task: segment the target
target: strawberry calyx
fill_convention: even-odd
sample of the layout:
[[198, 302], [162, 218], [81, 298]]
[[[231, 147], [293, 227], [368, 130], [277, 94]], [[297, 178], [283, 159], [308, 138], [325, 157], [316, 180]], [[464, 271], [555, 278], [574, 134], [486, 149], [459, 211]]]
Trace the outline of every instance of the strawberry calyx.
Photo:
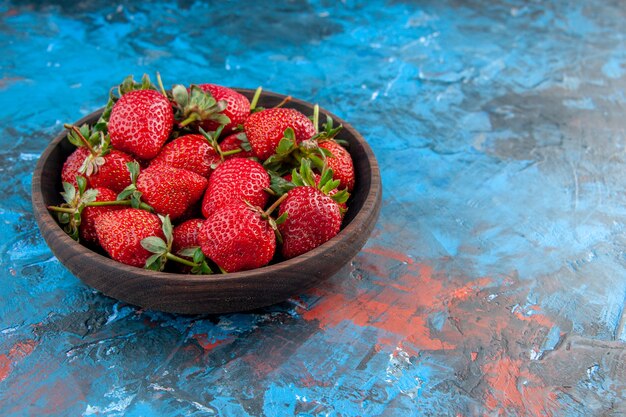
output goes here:
[[172, 99], [175, 111], [174, 117], [181, 128], [191, 124], [198, 124], [203, 121], [208, 120], [212, 120], [217, 122], [222, 125], [226, 125], [231, 122], [230, 118], [222, 113], [228, 106], [227, 100], [216, 100], [209, 91], [205, 91], [197, 85], [192, 85], [188, 90], [184, 85], [176, 84], [172, 89]]
[[[191, 267], [191, 272], [195, 274], [212, 274], [213, 272], [207, 263], [203, 253], [199, 247], [195, 247], [185, 248], [178, 252], [178, 255], [172, 253], [173, 235], [173, 228], [169, 215], [164, 216], [158, 215], [162, 223], [162, 230], [166, 240], [164, 241], [161, 237], [155, 236], [150, 236], [141, 240], [141, 246], [153, 254], [147, 258], [144, 268], [151, 270], [163, 271], [168, 260], [173, 261]], [[191, 257], [193, 261], [186, 259], [180, 256], [186, 256]]]
[[76, 176], [78, 190], [71, 184], [67, 182], [63, 182], [64, 191], [60, 193], [65, 202], [59, 206], [47, 206], [49, 210], [56, 213], [59, 223], [63, 226], [63, 230], [73, 239], [79, 241], [79, 227], [81, 223], [81, 216], [82, 212], [87, 205], [94, 202], [98, 195], [98, 191], [94, 189], [87, 189], [87, 180], [81, 176]]
[[299, 170], [294, 168], [292, 171], [292, 183], [296, 186], [308, 186], [316, 188], [339, 204], [345, 203], [349, 199], [350, 194], [346, 189], [338, 190], [341, 181], [333, 179], [333, 170], [327, 166], [324, 166], [319, 181], [317, 181], [311, 167], [311, 161], [303, 157]]
[[[223, 163], [226, 156], [234, 155], [243, 151], [243, 148], [238, 148], [231, 150], [227, 151], [223, 151], [220, 146], [217, 140], [220, 136], [225, 125], [221, 124], [216, 131], [212, 132], [207, 132], [201, 127], [199, 127], [199, 131], [202, 135], [209, 143], [209, 144], [218, 155]], [[217, 166], [215, 163], [211, 165], [211, 169], [215, 169]]]
[[142, 192], [138, 190], [136, 184], [140, 171], [139, 162], [134, 161], [125, 163], [130, 174], [131, 184], [119, 193], [117, 197], [117, 202], [121, 202], [128, 201], [124, 204], [135, 208], [147, 210], [153, 212], [154, 210], [151, 206], [141, 201]]
[[283, 240], [281, 235], [278, 229], [278, 226], [286, 221], [288, 217], [288, 213], [286, 212], [276, 218], [272, 217], [273, 211], [277, 209], [283, 201], [287, 198], [287, 194], [285, 193], [278, 198], [268, 209], [264, 210], [260, 206], [255, 206], [248, 201], [247, 200], [243, 200], [247, 207], [252, 211], [259, 214], [262, 220], [267, 221], [270, 227], [271, 227], [275, 234], [277, 241], [282, 244]]
[[104, 165], [106, 161], [104, 157], [110, 152], [110, 137], [101, 131], [97, 132], [90, 129], [88, 125], [84, 124], [79, 128], [73, 125], [68, 124], [64, 124], [64, 127], [69, 130], [67, 137], [71, 143], [79, 147], [85, 146], [90, 152], [79, 169], [78, 172], [89, 177], [99, 171], [100, 167]]

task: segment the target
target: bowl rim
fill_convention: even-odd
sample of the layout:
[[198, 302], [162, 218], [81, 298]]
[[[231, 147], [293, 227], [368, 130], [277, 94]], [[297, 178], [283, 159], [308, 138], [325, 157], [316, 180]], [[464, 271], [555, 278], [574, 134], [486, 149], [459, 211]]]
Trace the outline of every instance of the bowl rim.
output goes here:
[[[332, 251], [335, 245], [367, 226], [368, 221], [376, 222], [382, 197], [382, 185], [378, 163], [371, 148], [365, 139], [351, 124], [320, 106], [320, 113], [329, 115], [336, 123], [340, 123], [360, 144], [369, 162], [370, 170], [370, 187], [367, 191], [361, 208], [346, 226], [342, 228], [338, 234], [323, 244], [302, 255], [254, 269], [224, 274], [200, 275], [155, 271], [123, 264], [88, 248], [66, 234], [51, 213], [47, 210], [43, 193], [41, 179], [45, 162], [67, 136], [66, 131], [59, 132], [42, 153], [33, 172], [32, 191], [32, 203], [38, 225], [51, 250], [56, 252], [46, 233], [50, 234], [50, 239], [70, 248], [75, 252], [72, 256], [82, 256], [89, 255], [89, 261], [101, 265], [108, 265], [130, 274], [153, 279], [163, 279], [163, 284], [174, 283], [179, 284], [212, 283], [216, 284], [227, 283], [231, 285], [238, 282], [262, 277], [285, 270], [292, 270], [305, 262], [312, 257], [322, 256], [327, 252]], [[105, 108], [101, 108], [73, 123], [80, 126]], [[293, 97], [290, 102], [307, 107], [313, 106], [309, 102]], [[283, 99], [285, 95], [263, 90], [262, 96], [270, 96]], [[230, 87], [241, 93], [254, 93], [253, 89]], [[50, 220], [55, 224], [50, 228]]]

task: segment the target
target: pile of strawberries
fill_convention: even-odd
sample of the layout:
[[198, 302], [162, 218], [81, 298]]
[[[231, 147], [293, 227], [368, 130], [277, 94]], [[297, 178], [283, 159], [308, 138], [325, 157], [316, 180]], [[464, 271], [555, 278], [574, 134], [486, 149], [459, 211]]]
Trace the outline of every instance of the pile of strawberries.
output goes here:
[[320, 129], [318, 106], [310, 116], [285, 106], [289, 98], [275, 107], [265, 109], [257, 106], [261, 91], [259, 87], [251, 103], [243, 94], [216, 84], [178, 85], [166, 92], [157, 73], [158, 86], [153, 85], [146, 74], [139, 83], [130, 76], [112, 90], [103, 114], [93, 126], [66, 125], [68, 140], [78, 148], [64, 162], [62, 174], [64, 204], [50, 207], [67, 233], [84, 244], [96, 248], [100, 247], [113, 259], [126, 264], [156, 270], [208, 274], [217, 269], [223, 273], [248, 270], [300, 255], [324, 243], [339, 232], [355, 180], [353, 162], [342, 141], [336, 138], [341, 129], [328, 117]]

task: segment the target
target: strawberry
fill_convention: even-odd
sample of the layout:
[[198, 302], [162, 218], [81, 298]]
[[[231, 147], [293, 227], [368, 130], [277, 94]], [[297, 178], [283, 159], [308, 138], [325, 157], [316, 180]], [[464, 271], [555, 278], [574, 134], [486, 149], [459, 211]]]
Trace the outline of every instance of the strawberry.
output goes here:
[[77, 186], [76, 177], [80, 175], [85, 176], [79, 172], [84, 163], [86, 158], [90, 155], [90, 151], [85, 147], [77, 147], [68, 157], [64, 163], [61, 174], [62, 182], [66, 182], [71, 184], [75, 187]]
[[353, 190], [355, 182], [355, 173], [352, 159], [348, 151], [339, 144], [333, 140], [319, 141], [319, 147], [327, 150], [333, 155], [326, 157], [327, 166], [334, 171], [333, 178], [340, 181], [340, 188], [345, 188], [350, 192]]
[[[224, 134], [228, 134], [238, 127], [238, 125], [243, 124], [250, 113], [250, 102], [246, 97], [232, 89], [226, 87], [213, 84], [200, 84], [199, 86], [202, 90], [211, 94], [216, 101], [226, 101], [226, 108], [221, 112], [231, 120], [223, 129]], [[206, 131], [215, 131], [219, 126], [219, 122], [214, 120], [206, 120], [201, 123], [201, 127]]]
[[309, 251], [327, 241], [336, 235], [340, 229], [342, 217], [339, 205], [332, 199], [320, 190], [310, 186], [298, 186], [287, 193], [286, 198], [279, 207], [279, 214], [289, 213], [286, 221], [278, 227], [283, 239], [282, 253], [285, 258], [289, 259]]
[[199, 219], [195, 218], [186, 221], [173, 228], [173, 238], [172, 251], [175, 255], [181, 250], [185, 248], [200, 246], [198, 239], [198, 234], [205, 221], [204, 219]]
[[246, 135], [253, 150], [257, 157], [262, 161], [274, 154], [279, 143], [283, 137], [286, 129], [292, 128], [294, 132], [296, 143], [309, 139], [316, 134], [315, 128], [312, 122], [304, 115], [295, 109], [285, 108], [270, 108], [251, 114], [244, 123], [244, 128]]
[[174, 118], [171, 105], [167, 98], [157, 91], [151, 90], [134, 90], [123, 95], [113, 106], [108, 124], [108, 131], [114, 148], [127, 152], [141, 159], [152, 159], [157, 155], [160, 149], [169, 136], [172, 130]]
[[234, 202], [239, 203], [245, 200], [255, 206], [264, 207], [268, 201], [269, 195], [263, 190], [270, 185], [270, 177], [260, 163], [249, 159], [241, 158], [233, 158], [225, 161], [217, 167], [210, 177], [206, 192], [202, 202], [202, 215], [207, 218], [216, 210], [220, 207], [229, 203]]
[[99, 167], [97, 171], [93, 172], [88, 178], [90, 185], [95, 188], [100, 187], [108, 188], [117, 193], [121, 192], [123, 189], [131, 183], [130, 177], [127, 168], [126, 164], [134, 160], [129, 154], [116, 150], [112, 150], [104, 156], [104, 163]]
[[258, 268], [268, 264], [274, 256], [276, 245], [275, 233], [269, 221], [263, 218], [263, 213], [241, 202], [233, 202], [216, 209], [204, 223], [198, 235], [198, 240], [203, 253], [217, 264], [224, 272], [234, 272]]
[[212, 165], [221, 162], [219, 155], [209, 143], [203, 135], [197, 134], [188, 134], [180, 137], [165, 145], [151, 163], [152, 166], [163, 164], [180, 169], [186, 169], [204, 177], [208, 178], [212, 170]]
[[131, 156], [123, 152], [110, 149], [107, 137], [91, 131], [87, 125], [83, 125], [80, 129], [71, 125], [65, 125], [70, 131], [67, 136], [69, 141], [79, 147], [67, 159], [62, 170], [62, 180], [76, 186], [76, 175], [80, 175], [86, 178], [90, 186], [108, 188], [118, 193], [131, 183], [126, 166], [127, 163], [134, 160]]
[[164, 237], [161, 227], [161, 222], [158, 216], [147, 211], [133, 208], [127, 208], [122, 210], [110, 211], [102, 214], [95, 219], [95, 229], [99, 243], [112, 259], [125, 264], [140, 267], [144, 266], [151, 253], [142, 247], [141, 242], [144, 238], [155, 236]]
[[[97, 242], [97, 235], [95, 227], [95, 220], [102, 214], [107, 212], [121, 209], [123, 206], [110, 206], [94, 207], [86, 206], [81, 213], [81, 222], [79, 227], [80, 237], [81, 240], [89, 242]], [[107, 188], [100, 187], [96, 187], [97, 195], [95, 199], [96, 202], [107, 201], [116, 201], [117, 193]]]
[[156, 212], [165, 215], [169, 215], [171, 219], [176, 219], [182, 216], [186, 210], [201, 198], [207, 186], [207, 180], [203, 177], [193, 172], [183, 169], [174, 168], [166, 165], [155, 165], [141, 171], [138, 177], [136, 187], [141, 194], [143, 201], [153, 207]]

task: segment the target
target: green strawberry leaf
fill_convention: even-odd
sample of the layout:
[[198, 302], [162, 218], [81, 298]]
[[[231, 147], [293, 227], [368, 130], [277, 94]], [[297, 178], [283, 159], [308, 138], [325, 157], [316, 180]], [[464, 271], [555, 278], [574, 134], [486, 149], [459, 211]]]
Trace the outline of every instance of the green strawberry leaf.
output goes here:
[[162, 223], [162, 230], [166, 238], [167, 246], [168, 251], [171, 247], [173, 240], [173, 229], [171, 221], [169, 215], [164, 216], [160, 215], [158, 215]]
[[267, 171], [270, 176], [270, 188], [278, 197], [286, 193], [292, 189], [296, 187], [296, 184], [287, 180], [273, 171]]
[[148, 251], [157, 254], [162, 255], [167, 252], [167, 246], [165, 242], [159, 237], [155, 236], [151, 236], [141, 240], [141, 246]]
[[199, 263], [205, 262], [205, 256], [200, 247], [196, 247], [194, 252], [192, 256], [193, 256], [193, 262], [196, 263], [201, 264]]
[[80, 203], [84, 205], [95, 201], [98, 195], [98, 190], [94, 189], [89, 189], [84, 192], [80, 198]]
[[79, 192], [79, 196], [82, 196], [85, 192], [87, 185], [87, 179], [82, 176], [76, 176], [76, 180], [78, 187]]
[[[193, 257], [199, 247], [186, 247], [188, 248], [184, 248], [177, 252], [177, 255], [185, 257], [189, 257], [189, 258]], [[197, 263], [195, 260], [193, 261], [196, 263]]]
[[140, 172], [140, 166], [138, 162], [136, 161], [133, 161], [126, 163], [127, 168], [130, 174], [131, 182], [132, 184], [136, 184], [136, 182]]
[[336, 202], [341, 204], [346, 202], [350, 196], [350, 195], [346, 189], [345, 189], [338, 192], [331, 196], [330, 197]]
[[144, 268], [147, 269], [157, 271], [161, 271], [163, 268], [163, 260], [162, 255], [158, 254], [154, 254], [147, 258]]
[[63, 182], [63, 184], [64, 192], [61, 192], [61, 196], [62, 196], [65, 202], [71, 205], [74, 201], [76, 197], [76, 191], [75, 187], [71, 184], [67, 182]]
[[247, 137], [245, 133], [242, 132], [236, 135], [237, 138], [240, 142], [240, 148], [248, 152], [252, 151], [252, 148]]
[[174, 85], [172, 89], [172, 93], [174, 101], [179, 105], [177, 106], [183, 107], [183, 108], [187, 106], [189, 102], [189, 95], [187, 90], [183, 85], [177, 84], [178, 85]]
[[129, 198], [136, 190], [137, 192], [136, 185], [134, 184], [130, 184], [118, 194], [117, 199], [119, 201], [125, 200]]
[[276, 225], [280, 225], [284, 223], [287, 219], [288, 218], [288, 214], [289, 213], [285, 212], [284, 213], [277, 218], [276, 217], [275, 223]]
[[131, 207], [134, 208], [138, 209], [142, 203], [141, 201], [141, 197], [142, 193], [136, 190], [132, 192], [130, 200], [131, 200]]

